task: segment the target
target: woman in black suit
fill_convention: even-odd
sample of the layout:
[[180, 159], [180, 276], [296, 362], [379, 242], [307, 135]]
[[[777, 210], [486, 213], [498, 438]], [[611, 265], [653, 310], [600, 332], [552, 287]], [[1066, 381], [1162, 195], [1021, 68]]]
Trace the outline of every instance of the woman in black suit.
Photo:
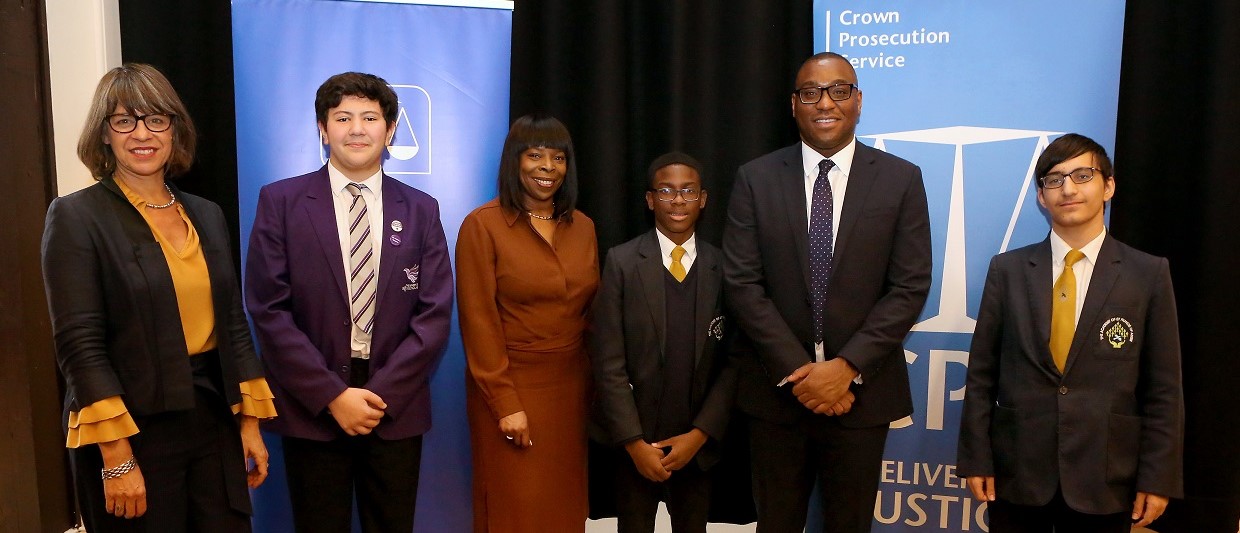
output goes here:
[[[67, 436], [85, 526], [92, 533], [115, 531], [249, 531], [250, 504], [246, 486], [257, 487], [266, 477], [267, 452], [258, 430], [258, 419], [276, 415], [244, 317], [225, 222], [219, 205], [177, 190], [165, 179], [187, 170], [194, 156], [195, 131], [182, 103], [165, 77], [149, 65], [129, 64], [110, 70], [99, 83], [77, 152], [99, 183], [54, 201], [48, 209], [42, 246], [42, 262], [59, 366], [67, 384], [65, 404]], [[247, 475], [247, 459], [254, 461]]]

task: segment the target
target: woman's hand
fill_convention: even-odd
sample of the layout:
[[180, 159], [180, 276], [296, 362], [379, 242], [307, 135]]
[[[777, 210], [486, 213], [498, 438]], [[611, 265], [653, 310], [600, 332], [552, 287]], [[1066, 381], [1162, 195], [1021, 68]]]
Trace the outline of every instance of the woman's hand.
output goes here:
[[[139, 466], [135, 466], [132, 470], [116, 478], [103, 480], [106, 511], [118, 517], [130, 519], [144, 515], [147, 509], [145, 481]], [[115, 441], [99, 443], [105, 469], [118, 467], [134, 456], [128, 438], [123, 438]]]
[[499, 421], [499, 430], [509, 440], [515, 445], [521, 448], [529, 447], [533, 445], [531, 434], [529, 429], [527, 416], [523, 410], [506, 416]]
[[268, 474], [268, 467], [269, 455], [259, 431], [259, 422], [257, 418], [252, 416], [242, 415], [239, 418], [241, 440], [247, 464], [247, 484], [251, 489], [259, 487], [264, 481]]

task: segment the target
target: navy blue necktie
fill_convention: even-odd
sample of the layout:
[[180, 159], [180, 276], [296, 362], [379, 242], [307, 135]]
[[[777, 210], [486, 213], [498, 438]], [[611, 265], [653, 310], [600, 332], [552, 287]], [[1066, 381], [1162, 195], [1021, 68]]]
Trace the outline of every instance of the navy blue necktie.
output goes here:
[[814, 326], [814, 339], [816, 343], [823, 341], [825, 328], [825, 316], [826, 288], [832, 272], [833, 250], [833, 196], [828, 176], [830, 170], [835, 164], [829, 159], [824, 159], [819, 164], [819, 173], [813, 187], [809, 235], [809, 260], [811, 284], [811, 303]]

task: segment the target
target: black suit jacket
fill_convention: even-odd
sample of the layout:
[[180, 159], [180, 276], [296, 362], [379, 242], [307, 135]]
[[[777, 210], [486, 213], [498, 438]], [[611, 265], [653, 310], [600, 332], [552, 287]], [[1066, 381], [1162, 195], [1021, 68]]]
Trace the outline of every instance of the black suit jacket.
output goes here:
[[[662, 386], [666, 323], [664, 266], [656, 235], [653, 230], [608, 251], [599, 290], [594, 302], [589, 340], [597, 396], [596, 417], [606, 431], [611, 442], [624, 443], [636, 438], [652, 438], [657, 420]], [[719, 457], [718, 443], [722, 441], [727, 425], [735, 387], [732, 370], [726, 371], [725, 334], [720, 250], [699, 238], [697, 242], [697, 256], [691, 269], [697, 272], [696, 323], [693, 331], [684, 333], [693, 335], [696, 343], [695, 365], [692, 381], [691, 408], [697, 413], [692, 424], [712, 437], [696, 456], [699, 466], [709, 468]]]
[[[826, 358], [843, 357], [859, 370], [864, 384], [851, 386], [857, 399], [849, 413], [839, 418], [849, 428], [883, 425], [913, 412], [902, 342], [921, 311], [929, 291], [932, 262], [927, 204], [920, 169], [907, 161], [857, 142], [833, 253], [833, 271], [827, 287], [825, 346]], [[725, 288], [728, 304], [742, 334], [737, 340], [738, 406], [753, 417], [789, 424], [810, 413], [791, 394], [792, 386], [776, 387], [786, 376], [814, 358], [808, 256], [808, 224], [800, 142], [755, 159], [739, 168], [730, 201], [723, 243]]]
[[1137, 490], [1170, 497], [1183, 495], [1182, 464], [1183, 407], [1177, 315], [1167, 260], [1134, 250], [1108, 235], [1101, 246], [1063, 374], [1055, 367], [1049, 349], [1053, 264], [1049, 240], [996, 256], [990, 265], [971, 349], [958, 452], [958, 470], [961, 476], [995, 476], [997, 497], [1021, 505], [1044, 505], [1061, 486], [1065, 500], [1074, 510], [1097, 514], [1129, 511]]
[[[192, 373], [172, 279], [166, 260], [149, 226], [110, 177], [99, 183], [53, 201], [47, 213], [42, 244], [42, 265], [59, 366], [66, 381], [66, 410], [78, 410], [104, 398], [123, 394], [127, 410], [138, 416], [194, 407]], [[263, 376], [243, 311], [223, 213], [217, 204], [172, 187], [179, 202], [183, 205], [200, 238], [210, 278], [225, 399], [231, 405], [241, 401], [238, 383]]]

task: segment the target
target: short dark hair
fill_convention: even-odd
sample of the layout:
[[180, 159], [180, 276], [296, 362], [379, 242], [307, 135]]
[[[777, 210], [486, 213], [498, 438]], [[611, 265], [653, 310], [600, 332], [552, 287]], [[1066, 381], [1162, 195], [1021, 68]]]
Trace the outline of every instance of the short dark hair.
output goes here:
[[851, 62], [845, 57], [840, 54], [833, 52], [821, 52], [811, 56], [803, 61], [793, 72], [790, 84], [795, 92], [797, 88], [797, 79], [802, 68], [807, 64], [818, 61], [830, 59], [837, 59], [846, 63], [850, 69], [854, 70], [854, 78], [855, 76], [855, 69], [853, 69]]
[[567, 170], [562, 184], [553, 197], [554, 206], [553, 217], [562, 217], [570, 223], [577, 199], [578, 184], [574, 150], [570, 134], [563, 123], [551, 116], [540, 114], [530, 114], [518, 118], [512, 125], [504, 143], [498, 175], [498, 194], [501, 207], [518, 213], [527, 210], [523, 202], [525, 191], [520, 181], [520, 157], [529, 148], [548, 148], [565, 152]]
[[382, 111], [387, 126], [395, 123], [399, 112], [399, 104], [397, 95], [384, 79], [372, 74], [353, 72], [347, 72], [331, 76], [317, 89], [315, 101], [316, 122], [325, 125], [327, 112], [331, 109], [339, 106], [344, 96], [354, 96], [368, 99], [378, 102]]
[[98, 83], [77, 147], [77, 154], [96, 180], [112, 176], [117, 166], [114, 150], [102, 141], [108, 133], [107, 118], [118, 105], [131, 113], [172, 115], [172, 149], [165, 168], [165, 177], [172, 177], [183, 173], [189, 169], [194, 159], [196, 142], [196, 130], [185, 106], [165, 76], [150, 64], [126, 63], [107, 72]]
[[667, 166], [678, 164], [686, 166], [691, 168], [698, 173], [699, 179], [702, 179], [702, 166], [696, 159], [689, 155], [678, 151], [672, 151], [664, 154], [656, 158], [650, 165], [648, 169], [648, 186], [653, 187], [655, 178], [657, 171]]
[[1085, 136], [1074, 133], [1068, 133], [1052, 141], [1044, 150], [1039, 157], [1035, 165], [1035, 175], [1038, 187], [1043, 187], [1042, 179], [1054, 167], [1063, 162], [1087, 153], [1092, 154], [1096, 161], [1097, 167], [1105, 179], [1113, 178], [1113, 170], [1112, 163], [1105, 150], [1100, 144]]

